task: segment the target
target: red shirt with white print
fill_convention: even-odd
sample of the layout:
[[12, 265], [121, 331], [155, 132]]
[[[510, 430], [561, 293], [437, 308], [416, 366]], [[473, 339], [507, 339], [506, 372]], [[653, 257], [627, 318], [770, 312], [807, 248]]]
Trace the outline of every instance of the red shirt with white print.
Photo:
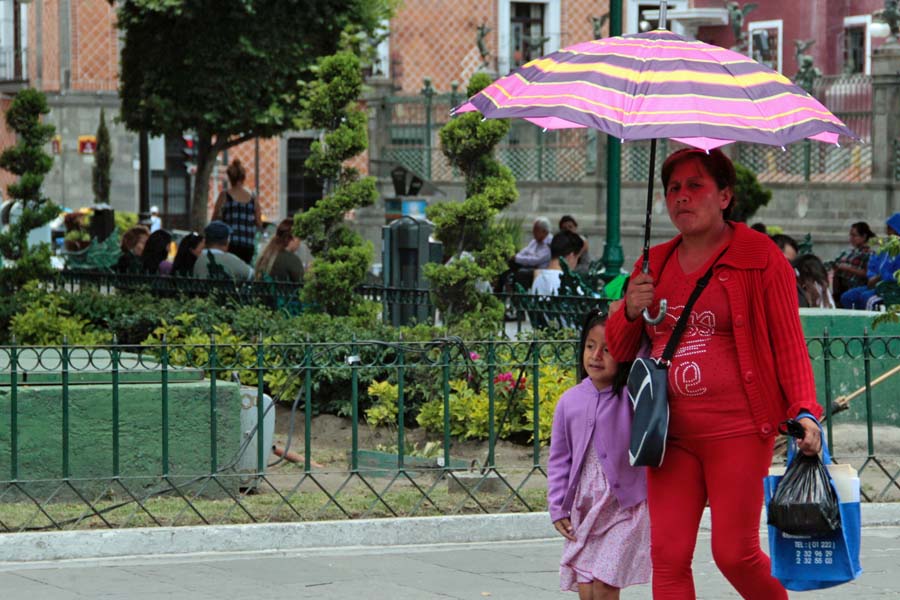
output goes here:
[[[738, 357], [726, 291], [717, 278], [712, 278], [695, 303], [668, 372], [670, 413], [669, 437], [673, 439], [711, 439], [755, 433], [748, 397], [743, 389], [737, 364]], [[656, 288], [656, 296], [668, 299], [668, 311], [662, 323], [646, 328], [651, 342], [651, 357], [660, 358], [686, 303], [699, 280], [721, 253], [721, 249], [713, 253], [713, 258], [692, 273], [684, 273], [675, 250], [665, 265]]]

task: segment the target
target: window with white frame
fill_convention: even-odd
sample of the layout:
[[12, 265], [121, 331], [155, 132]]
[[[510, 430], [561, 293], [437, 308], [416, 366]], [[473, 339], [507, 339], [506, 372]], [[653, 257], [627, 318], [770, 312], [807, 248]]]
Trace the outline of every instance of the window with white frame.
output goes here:
[[843, 70], [844, 74], [864, 73], [870, 73], [871, 61], [871, 15], [859, 15], [844, 18], [843, 43]]
[[[25, 59], [27, 40], [27, 7], [20, 4], [18, 18], [14, 11], [16, 4], [11, 0], [0, 0], [0, 80], [19, 80], [24, 78], [26, 66]], [[19, 31], [19, 45], [16, 44], [15, 34], [17, 27]]]
[[748, 50], [748, 55], [756, 61], [767, 66], [776, 71], [781, 72], [783, 67], [783, 20], [774, 20], [772, 21], [764, 21], [752, 22], [748, 24], [748, 35], [749, 39]]
[[[624, 28], [624, 33], [636, 33], [649, 31], [658, 27], [658, 21], [656, 18], [651, 19], [644, 13], [654, 13], [659, 11], [660, 4], [659, 1], [646, 0], [628, 0], [626, 15], [626, 22], [623, 24]], [[687, 0], [667, 0], [667, 11], [682, 10], [689, 8], [689, 4]], [[667, 29], [678, 32], [676, 24], [669, 20], [667, 24]]]
[[498, 72], [503, 75], [533, 59], [558, 50], [560, 45], [561, 0], [538, 0], [526, 1], [498, 0], [498, 39], [499, 45], [497, 59]]
[[518, 67], [544, 54], [544, 44], [550, 39], [545, 36], [545, 5], [541, 3], [523, 2], [513, 2], [510, 8], [511, 12], [510, 29], [511, 38], [510, 43], [510, 64], [513, 68]]

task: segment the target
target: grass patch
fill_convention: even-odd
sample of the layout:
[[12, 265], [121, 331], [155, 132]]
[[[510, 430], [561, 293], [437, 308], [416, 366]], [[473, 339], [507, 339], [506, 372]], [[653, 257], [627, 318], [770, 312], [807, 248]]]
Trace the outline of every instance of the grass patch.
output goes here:
[[[546, 479], [537, 474], [526, 482], [516, 496], [508, 487], [495, 494], [470, 487], [470, 494], [448, 491], [448, 475], [414, 477], [415, 485], [402, 476], [395, 480], [343, 473], [313, 473], [307, 477], [300, 471], [262, 480], [255, 489], [229, 495], [224, 490], [234, 489], [234, 481], [218, 483], [209, 478], [174, 488], [163, 480], [157, 480], [153, 493], [145, 492], [147, 482], [111, 482], [107, 491], [99, 496], [79, 498], [79, 485], [96, 489], [98, 481], [75, 482], [38, 495], [29, 490], [28, 484], [7, 485], [0, 492], [0, 531], [79, 530], [84, 529], [314, 521], [340, 519], [429, 516], [546, 510]], [[524, 470], [516, 474], [504, 474], [514, 490], [521, 485], [528, 473]]]

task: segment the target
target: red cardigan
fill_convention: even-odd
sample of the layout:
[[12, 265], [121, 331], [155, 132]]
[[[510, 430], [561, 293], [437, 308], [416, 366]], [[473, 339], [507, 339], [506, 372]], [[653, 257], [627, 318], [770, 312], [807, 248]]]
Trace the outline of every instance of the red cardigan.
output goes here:
[[[734, 228], [734, 237], [727, 251], [715, 266], [714, 274], [725, 288], [730, 307], [738, 358], [737, 365], [750, 406], [755, 428], [762, 437], [775, 436], [779, 422], [806, 410], [819, 419], [824, 411], [816, 400], [816, 390], [810, 361], [800, 321], [795, 275], [790, 265], [776, 245], [765, 235], [750, 229], [745, 224], [729, 222]], [[623, 307], [610, 316], [606, 332], [606, 340], [613, 357], [619, 362], [634, 360], [645, 328], [643, 320], [628, 321]], [[679, 236], [650, 250], [650, 272], [656, 278], [665, 258], [680, 240]], [[634, 266], [633, 276], [640, 272], [640, 259]], [[656, 314], [659, 305], [656, 300], [650, 312]]]

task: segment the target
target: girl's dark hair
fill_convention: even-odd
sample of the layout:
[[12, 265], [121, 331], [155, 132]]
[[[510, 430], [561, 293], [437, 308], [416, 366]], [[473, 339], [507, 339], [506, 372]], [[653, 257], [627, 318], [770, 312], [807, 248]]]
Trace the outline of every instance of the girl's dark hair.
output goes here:
[[203, 236], [195, 232], [193, 232], [183, 238], [179, 244], [177, 252], [173, 262], [172, 272], [176, 275], [189, 276], [193, 276], [193, 267], [197, 257], [191, 252], [204, 240]]
[[[578, 366], [579, 382], [589, 376], [584, 367], [584, 354], [587, 337], [591, 329], [598, 325], [606, 325], [608, 318], [608, 313], [600, 309], [593, 309], [586, 314], [583, 322], [578, 349]], [[625, 363], [618, 363], [618, 370], [613, 382], [613, 391], [618, 394], [625, 387], [631, 366], [631, 362]]]
[[736, 200], [734, 195], [737, 177], [733, 163], [721, 150], [717, 149], [706, 151], [694, 148], [683, 148], [669, 155], [662, 166], [662, 173], [663, 193], [665, 194], [668, 186], [668, 182], [676, 166], [684, 161], [693, 159], [697, 159], [715, 181], [719, 190], [732, 189], [732, 200], [723, 212], [724, 218], [728, 219]]
[[159, 265], [167, 258], [169, 245], [172, 239], [171, 235], [167, 230], [160, 229], [150, 234], [145, 245], [144, 251], [141, 257], [143, 271], [148, 273], [155, 274], [159, 273]]
[[874, 233], [866, 222], [856, 222], [851, 225], [851, 228], [855, 229], [859, 235], [864, 237], [867, 242], [874, 237], [876, 237]]

